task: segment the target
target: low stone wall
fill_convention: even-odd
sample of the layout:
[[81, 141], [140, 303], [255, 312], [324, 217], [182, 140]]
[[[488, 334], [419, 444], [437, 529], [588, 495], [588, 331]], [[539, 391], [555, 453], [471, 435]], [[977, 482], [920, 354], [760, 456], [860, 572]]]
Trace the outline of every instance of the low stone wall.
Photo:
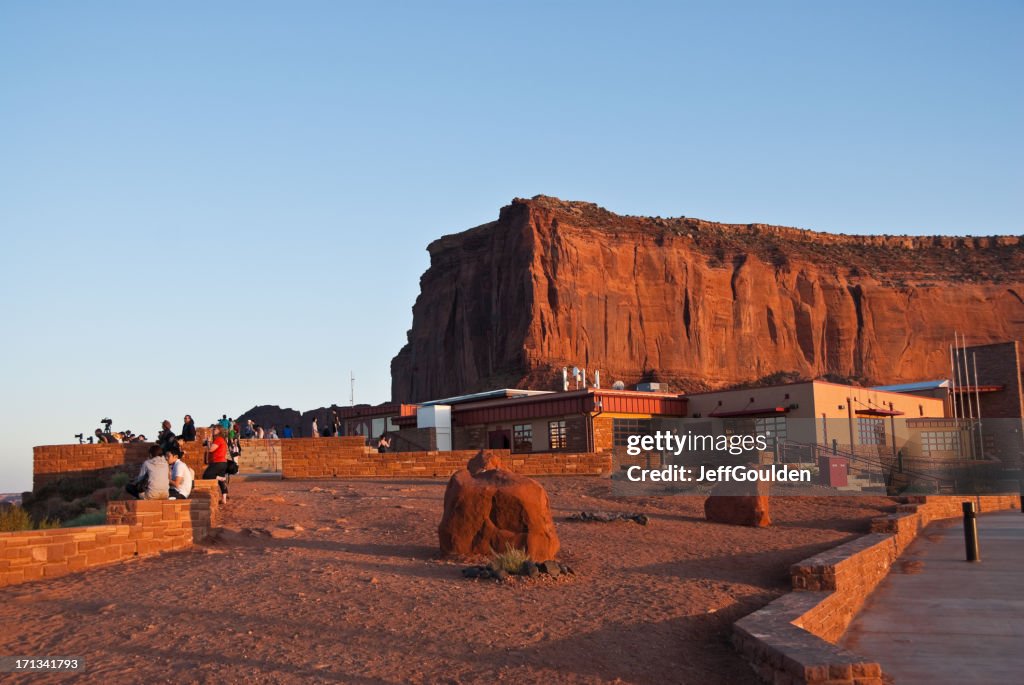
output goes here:
[[107, 525], [0, 533], [0, 587], [46, 578], [55, 577], [128, 559], [186, 548], [208, 536], [218, 516], [219, 498], [211, 496], [211, 491], [216, 491], [216, 481], [200, 482], [191, 500], [114, 501], [107, 505]]
[[253, 439], [251, 440], [239, 440], [242, 453], [238, 460], [240, 473], [277, 472], [281, 470], [281, 439], [272, 440], [268, 439], [259, 440]]
[[[434, 478], [447, 477], [465, 466], [478, 450], [379, 453], [374, 449], [365, 446], [361, 436], [335, 438], [300, 438], [280, 441], [283, 477], [291, 479], [317, 479], [363, 477], [379, 478], [398, 477], [419, 477]], [[508, 450], [486, 450], [488, 454], [497, 456], [509, 470], [525, 475], [536, 476], [561, 475], [601, 475], [611, 471], [611, 455], [588, 453], [548, 453], [510, 454]]]
[[[133, 477], [137, 474], [139, 467], [148, 457], [148, 451], [153, 443], [131, 443], [99, 444], [77, 444], [38, 446], [33, 448], [33, 490], [37, 491], [45, 485], [64, 478], [105, 478], [119, 471], [127, 472]], [[185, 453], [184, 461], [196, 471], [197, 477], [201, 475], [206, 466], [203, 462], [205, 450], [200, 441], [180, 443]]]
[[734, 646], [765, 681], [774, 685], [813, 683], [861, 685], [882, 685], [884, 676], [881, 665], [835, 645], [865, 601], [910, 542], [932, 521], [960, 516], [962, 501], [973, 500], [980, 512], [1020, 508], [1019, 496], [1000, 495], [975, 497], [909, 497], [895, 514], [872, 520], [872, 533], [796, 564], [790, 569], [793, 591], [734, 624]]

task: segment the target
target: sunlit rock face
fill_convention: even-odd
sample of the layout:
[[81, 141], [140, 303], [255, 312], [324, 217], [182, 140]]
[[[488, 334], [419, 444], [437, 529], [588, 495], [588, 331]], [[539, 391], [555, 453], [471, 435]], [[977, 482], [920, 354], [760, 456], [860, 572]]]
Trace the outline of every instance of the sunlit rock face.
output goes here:
[[710, 389], [784, 375], [790, 378], [830, 377], [870, 383], [894, 383], [943, 377], [949, 366], [948, 347], [956, 330], [971, 344], [1018, 339], [1024, 334], [1024, 255], [1020, 237], [912, 237], [835, 235], [768, 225], [728, 225], [687, 218], [665, 219], [616, 215], [592, 204], [539, 196], [503, 207], [497, 221], [438, 239], [428, 247], [432, 263], [422, 278], [407, 343], [392, 362], [393, 400], [418, 401], [500, 387], [559, 388], [562, 366], [600, 369], [602, 384], [657, 380], [676, 390]]

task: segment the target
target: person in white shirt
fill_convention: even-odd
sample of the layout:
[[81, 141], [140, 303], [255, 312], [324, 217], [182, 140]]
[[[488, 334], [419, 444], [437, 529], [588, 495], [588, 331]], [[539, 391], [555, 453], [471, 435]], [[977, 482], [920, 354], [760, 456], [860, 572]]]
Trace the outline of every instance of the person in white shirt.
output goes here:
[[167, 453], [167, 460], [170, 467], [169, 496], [170, 499], [188, 499], [191, 493], [195, 476], [193, 471], [185, 462], [181, 460], [181, 456], [175, 451]]

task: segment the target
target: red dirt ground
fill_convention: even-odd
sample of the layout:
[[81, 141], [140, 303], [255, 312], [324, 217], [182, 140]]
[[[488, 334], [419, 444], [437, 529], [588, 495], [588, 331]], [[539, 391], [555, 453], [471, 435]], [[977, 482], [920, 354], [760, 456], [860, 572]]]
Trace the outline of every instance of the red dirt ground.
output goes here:
[[[773, 498], [772, 528], [742, 528], [704, 522], [701, 497], [611, 498], [609, 480], [590, 478], [544, 478], [562, 545], [561, 560], [576, 568], [576, 577], [502, 583], [462, 580], [459, 563], [438, 559], [436, 528], [442, 512], [443, 481], [244, 481], [234, 483], [222, 533], [215, 540], [189, 550], [0, 590], [0, 655], [84, 657], [85, 674], [5, 676], [12, 682], [42, 682], [357, 683], [470, 683], [487, 682], [754, 684], [754, 674], [729, 646], [730, 624], [788, 590], [788, 565], [866, 532], [868, 519], [894, 506], [884, 497]], [[565, 516], [585, 509], [647, 512], [651, 524], [567, 522]]]

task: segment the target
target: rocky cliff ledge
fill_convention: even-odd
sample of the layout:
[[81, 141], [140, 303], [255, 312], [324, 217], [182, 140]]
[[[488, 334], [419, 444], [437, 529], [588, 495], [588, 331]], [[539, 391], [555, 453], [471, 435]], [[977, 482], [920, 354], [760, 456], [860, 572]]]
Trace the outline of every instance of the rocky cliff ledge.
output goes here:
[[731, 225], [686, 218], [664, 219], [616, 215], [593, 204], [540, 196], [514, 201], [502, 209], [497, 221], [436, 240], [427, 247], [432, 261], [422, 279], [407, 343], [392, 361], [392, 394], [395, 401], [418, 401], [497, 387], [557, 388], [562, 366], [602, 370], [602, 385], [655, 379], [679, 390], [713, 389], [781, 374], [802, 378], [839, 377], [869, 383], [894, 383], [942, 376], [948, 366], [948, 347], [955, 331], [967, 334], [969, 344], [1024, 338], [1024, 244], [1019, 236], [977, 237], [847, 236], [759, 224]]

